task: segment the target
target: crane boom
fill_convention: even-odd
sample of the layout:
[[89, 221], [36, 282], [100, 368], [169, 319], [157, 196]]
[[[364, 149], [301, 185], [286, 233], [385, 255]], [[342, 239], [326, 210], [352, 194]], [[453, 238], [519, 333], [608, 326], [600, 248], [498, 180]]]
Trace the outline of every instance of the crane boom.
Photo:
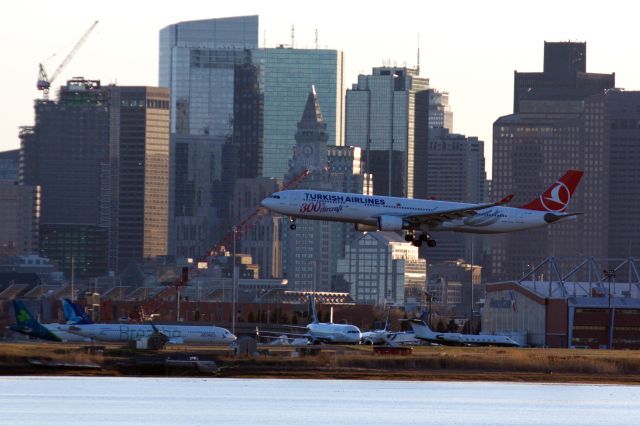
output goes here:
[[39, 74], [37, 84], [38, 90], [43, 90], [44, 99], [48, 99], [49, 88], [56, 78], [70, 61], [78, 50], [84, 43], [90, 34], [97, 25], [99, 21], [97, 19], [78, 41], [53, 73], [50, 78], [48, 77], [45, 69], [42, 63], [39, 64]]

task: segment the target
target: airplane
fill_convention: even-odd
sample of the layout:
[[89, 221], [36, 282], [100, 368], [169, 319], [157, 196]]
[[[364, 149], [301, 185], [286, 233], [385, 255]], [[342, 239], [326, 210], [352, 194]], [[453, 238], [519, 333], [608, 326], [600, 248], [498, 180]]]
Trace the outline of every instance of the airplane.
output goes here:
[[362, 344], [377, 345], [381, 345], [385, 344], [391, 346], [397, 346], [415, 344], [419, 342], [413, 331], [402, 331], [396, 332], [387, 330], [389, 321], [390, 309], [389, 309], [384, 329], [380, 330], [373, 330], [362, 332]]
[[384, 328], [380, 330], [374, 330], [366, 331], [362, 332], [362, 344], [378, 345], [386, 343], [390, 344], [389, 337], [395, 333], [387, 331], [391, 309], [389, 308], [387, 312], [387, 316]]
[[310, 296], [309, 303], [309, 310], [311, 318], [311, 322], [306, 327], [310, 336], [313, 341], [317, 341], [329, 343], [359, 344], [362, 338], [362, 335], [360, 329], [354, 325], [348, 324], [335, 324], [332, 322], [327, 323], [319, 322], [317, 315], [314, 298]]
[[121, 324], [94, 323], [90, 324], [78, 324], [68, 325], [66, 329], [69, 333], [99, 341], [112, 342], [120, 342], [135, 341], [143, 339], [147, 339], [155, 332], [159, 332], [168, 338], [168, 343], [174, 344], [195, 343], [222, 344], [230, 344], [236, 340], [237, 337], [224, 328], [213, 326], [160, 325], [148, 324]]
[[61, 301], [63, 308], [63, 312], [68, 324], [93, 324], [92, 320], [87, 314], [83, 307], [79, 304], [74, 302], [64, 297]]
[[517, 347], [521, 346], [517, 342], [507, 336], [495, 335], [478, 335], [454, 333], [433, 332], [423, 320], [419, 319], [408, 320], [417, 339], [423, 340], [432, 343], [449, 346], [494, 346]]
[[436, 247], [436, 241], [429, 234], [434, 231], [447, 231], [490, 234], [521, 231], [576, 218], [580, 213], [564, 213], [584, 172], [577, 170], [569, 170], [538, 197], [526, 204], [519, 207], [502, 206], [512, 200], [512, 194], [496, 202], [475, 204], [434, 200], [426, 200], [384, 196], [373, 196], [349, 193], [321, 191], [306, 189], [278, 191], [261, 201], [262, 206], [277, 213], [289, 216], [291, 229], [296, 230], [296, 218], [353, 223], [357, 231], [367, 232], [384, 231], [406, 231], [405, 240], [418, 247], [425, 241], [429, 247]]
[[[336, 324], [332, 322], [327, 323], [319, 322], [317, 316], [314, 297], [309, 296], [309, 313], [311, 322], [304, 327], [298, 327], [307, 330], [306, 334], [284, 333], [288, 336], [295, 338], [305, 338], [314, 343], [319, 342], [326, 343], [349, 344], [360, 344], [362, 337], [362, 333], [358, 327], [350, 324]], [[257, 331], [258, 336], [273, 335], [276, 337], [282, 337], [283, 333], [277, 333], [266, 331]]]
[[65, 330], [66, 324], [53, 323], [47, 324], [42, 324], [38, 322], [36, 318], [29, 310], [23, 302], [18, 300], [12, 300], [16, 322], [16, 325], [8, 327], [13, 331], [32, 337], [50, 341], [61, 342], [86, 342], [91, 340], [89, 339], [69, 332]]

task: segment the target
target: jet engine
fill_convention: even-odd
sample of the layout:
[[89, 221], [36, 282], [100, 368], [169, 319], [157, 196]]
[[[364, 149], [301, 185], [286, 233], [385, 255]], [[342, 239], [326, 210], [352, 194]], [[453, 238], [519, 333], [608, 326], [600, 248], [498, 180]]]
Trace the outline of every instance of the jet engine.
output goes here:
[[390, 216], [384, 215], [379, 217], [378, 222], [378, 229], [382, 231], [397, 231], [409, 228], [407, 223], [402, 217], [396, 216]]
[[355, 230], [359, 232], [373, 232], [378, 231], [378, 226], [374, 225], [369, 225], [360, 223], [356, 223], [354, 226]]

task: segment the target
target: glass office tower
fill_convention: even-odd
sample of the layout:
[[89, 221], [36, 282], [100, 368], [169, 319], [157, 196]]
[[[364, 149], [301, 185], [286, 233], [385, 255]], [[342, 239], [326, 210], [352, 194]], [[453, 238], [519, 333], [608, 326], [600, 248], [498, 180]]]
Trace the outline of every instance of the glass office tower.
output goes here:
[[297, 126], [301, 113], [304, 109], [311, 86], [315, 86], [318, 100], [321, 104], [328, 135], [328, 145], [343, 145], [342, 125], [344, 100], [343, 65], [343, 52], [335, 50], [309, 49], [294, 49], [281, 46], [276, 48], [257, 49], [253, 53], [253, 62], [259, 67], [261, 74], [260, 84], [264, 101], [264, 139], [262, 176], [281, 178], [288, 172]]
[[234, 68], [245, 61], [250, 49], [258, 48], [258, 15], [246, 16], [183, 22], [167, 26], [160, 31], [159, 74], [159, 86], [171, 88], [171, 133], [221, 136], [231, 135], [233, 127], [232, 121], [234, 100]]

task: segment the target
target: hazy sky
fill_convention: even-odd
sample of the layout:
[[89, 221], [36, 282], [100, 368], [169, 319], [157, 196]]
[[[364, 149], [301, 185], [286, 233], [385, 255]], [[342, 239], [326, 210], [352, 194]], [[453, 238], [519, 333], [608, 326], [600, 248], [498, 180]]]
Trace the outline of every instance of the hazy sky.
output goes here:
[[449, 92], [454, 118], [454, 131], [483, 139], [490, 174], [492, 123], [499, 117], [512, 111], [513, 71], [542, 71], [544, 41], [587, 41], [587, 71], [605, 73], [616, 72], [616, 86], [632, 90], [640, 89], [640, 58], [638, 54], [637, 7], [633, 2], [549, 1], [520, 2], [516, 1], [405, 1], [391, 2], [365, 1], [207, 1], [188, 0], [158, 1], [112, 0], [101, 2], [67, 0], [47, 1], [24, 0], [4, 5], [0, 18], [0, 38], [3, 42], [0, 74], [2, 85], [0, 101], [0, 150], [19, 148], [18, 126], [33, 124], [33, 99], [42, 95], [36, 89], [38, 63], [43, 61], [48, 72], [52, 73], [93, 21], [100, 20], [99, 25], [53, 85], [57, 88], [69, 78], [77, 76], [125, 85], [158, 85], [158, 31], [165, 26], [181, 21], [258, 14], [260, 19], [260, 46], [272, 46], [291, 43], [291, 26], [295, 25], [295, 47], [314, 47], [317, 28], [320, 47], [343, 50], [345, 54], [345, 75], [347, 87], [356, 82], [358, 73], [369, 73], [372, 67], [388, 63], [415, 67], [418, 34], [420, 38], [421, 75], [430, 78], [432, 87]]

